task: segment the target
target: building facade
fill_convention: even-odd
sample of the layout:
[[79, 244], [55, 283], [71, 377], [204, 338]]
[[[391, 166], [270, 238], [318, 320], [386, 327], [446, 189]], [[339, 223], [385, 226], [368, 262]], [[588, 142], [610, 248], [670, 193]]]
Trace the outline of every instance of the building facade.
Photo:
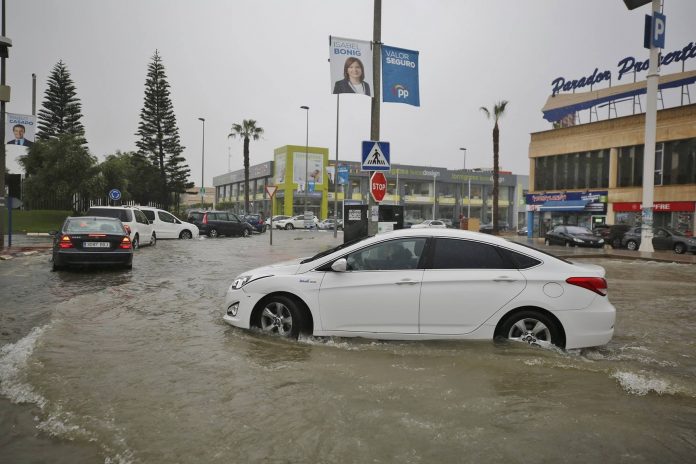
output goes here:
[[[609, 224], [640, 224], [641, 218], [645, 114], [638, 114], [568, 127], [559, 128], [531, 134], [530, 153], [530, 191], [526, 198], [527, 222], [534, 225], [534, 236], [542, 236], [550, 226], [562, 223], [589, 226], [601, 222]], [[654, 182], [654, 225], [670, 227], [694, 236], [696, 200], [696, 103], [657, 111], [657, 122]]]
[[[320, 218], [333, 217], [335, 204], [341, 218], [344, 204], [367, 204], [369, 194], [369, 172], [362, 171], [360, 162], [339, 161], [338, 166], [328, 160], [328, 149], [319, 147], [285, 146], [274, 150], [274, 160], [250, 167], [250, 212], [261, 212], [268, 214], [298, 215], [307, 209]], [[480, 170], [450, 170], [438, 167], [392, 164], [391, 170], [385, 173], [388, 182], [387, 193], [381, 204], [404, 206], [405, 222], [412, 224], [434, 218], [451, 220], [456, 224], [460, 214], [488, 224], [492, 219], [492, 172]], [[499, 220], [511, 227], [523, 226], [525, 222], [525, 194], [528, 188], [528, 176], [500, 172]], [[219, 208], [242, 212], [244, 208], [244, 176], [242, 170], [214, 177], [216, 201]], [[265, 189], [269, 185], [278, 186], [272, 202]], [[305, 149], [309, 156], [305, 159]]]

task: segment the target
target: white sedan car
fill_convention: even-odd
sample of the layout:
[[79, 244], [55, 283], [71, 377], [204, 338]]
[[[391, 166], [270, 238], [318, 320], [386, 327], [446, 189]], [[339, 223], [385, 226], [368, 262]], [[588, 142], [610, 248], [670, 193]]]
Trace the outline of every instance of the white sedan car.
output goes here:
[[562, 348], [579, 348], [607, 344], [614, 333], [615, 309], [608, 300], [604, 268], [596, 265], [572, 263], [537, 250], [496, 236], [454, 229], [405, 229], [382, 234], [353, 243], [344, 244], [311, 257], [251, 270], [237, 277], [227, 291], [224, 320], [234, 326], [247, 329], [258, 328], [265, 332], [296, 338], [302, 333], [318, 336], [352, 336], [382, 339], [420, 340], [425, 339], [491, 339], [498, 337], [544, 346], [555, 345]]
[[[305, 228], [305, 222], [304, 215], [298, 215], [282, 220], [274, 221], [274, 227], [277, 229], [293, 230], [294, 229], [301, 229]], [[316, 227], [319, 222], [317, 216], [312, 216], [310, 221], [311, 227]]]
[[442, 221], [438, 220], [426, 220], [421, 223], [412, 225], [411, 228], [447, 228], [446, 224]]

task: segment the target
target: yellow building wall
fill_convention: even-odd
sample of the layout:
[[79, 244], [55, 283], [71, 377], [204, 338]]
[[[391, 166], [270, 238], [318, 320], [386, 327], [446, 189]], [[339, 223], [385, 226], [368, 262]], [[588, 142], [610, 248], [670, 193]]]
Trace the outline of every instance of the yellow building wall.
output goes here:
[[[313, 191], [322, 193], [320, 205], [320, 218], [326, 218], [328, 214], [328, 178], [326, 172], [326, 166], [328, 166], [328, 160], [329, 152], [328, 148], [320, 147], [288, 145], [279, 147], [274, 150], [274, 173], [273, 177], [279, 190], [284, 191], [284, 198], [275, 200], [274, 210], [276, 214], [293, 215], [294, 192], [299, 188], [299, 184], [293, 181], [295, 177], [293, 172], [294, 162], [294, 154], [319, 154], [322, 158], [322, 183], [316, 183]], [[284, 162], [277, 162], [284, 157]]]

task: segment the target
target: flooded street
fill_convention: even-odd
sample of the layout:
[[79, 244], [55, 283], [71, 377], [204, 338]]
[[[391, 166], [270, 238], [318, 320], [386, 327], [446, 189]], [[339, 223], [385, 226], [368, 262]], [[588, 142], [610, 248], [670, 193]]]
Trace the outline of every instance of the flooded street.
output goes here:
[[368, 462], [573, 462], [677, 463], [694, 461], [696, 446], [696, 266], [628, 260], [582, 259], [606, 267], [610, 301], [618, 308], [615, 338], [605, 347], [561, 352], [508, 343], [480, 342], [384, 342], [355, 339], [303, 338], [297, 343], [233, 328], [222, 322], [224, 295], [233, 278], [248, 268], [315, 253], [337, 243], [330, 232], [277, 231], [269, 248], [268, 235], [187, 241], [160, 241], [155, 248], [137, 250], [132, 271], [51, 272], [47, 253], [0, 263], [0, 462], [87, 462], [91, 463]]

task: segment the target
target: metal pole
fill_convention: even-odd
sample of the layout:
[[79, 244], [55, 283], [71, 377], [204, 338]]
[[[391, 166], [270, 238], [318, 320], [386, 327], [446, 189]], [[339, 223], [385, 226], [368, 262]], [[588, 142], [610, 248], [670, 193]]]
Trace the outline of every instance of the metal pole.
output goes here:
[[205, 193], [204, 180], [204, 165], [205, 143], [205, 118], [198, 117], [198, 119], [203, 122], [202, 127], [202, 161], [201, 184], [200, 192], [201, 196], [201, 208], [205, 207], [204, 206], [204, 197]]
[[471, 218], [470, 210], [471, 204], [470, 202], [471, 198], [471, 179], [468, 179], [468, 189], [467, 202], [468, 200], [467, 209], [467, 218]]
[[[381, 20], [382, 0], [374, 0], [373, 19], [373, 83], [371, 109], [371, 125], [370, 140], [376, 141], [380, 141], [380, 113], [381, 91]], [[368, 192], [367, 198], [368, 210], [368, 235], [376, 235], [378, 228], [377, 222], [372, 222], [372, 207], [379, 207]], [[369, 175], [368, 177], [368, 186], [369, 184]]]
[[[0, 198], [6, 198], [5, 185], [6, 157], [5, 132], [6, 104], [4, 100], [0, 104], [0, 190]], [[3, 56], [0, 60], [0, 85], [4, 86], [6, 82], [6, 58]], [[1, 33], [2, 37], [6, 37], [6, 1], [2, 0], [1, 9], [2, 7]], [[4, 216], [0, 213], [0, 248], [4, 247], [4, 233], [3, 228]], [[0, 203], [0, 208], [3, 206]]]
[[432, 215], [432, 219], [435, 220], [435, 215], [436, 197], [436, 176], [437, 175], [433, 174], [433, 200]]
[[301, 106], [301, 110], [302, 109], [306, 110], [306, 135], [305, 166], [305, 170], [304, 187], [303, 191], [304, 195], [304, 205], [303, 216], [305, 216], [305, 223], [304, 225], [307, 229], [307, 221], [306, 217], [307, 205], [307, 196], [309, 184], [308, 179], [308, 120], [309, 106]]
[[[642, 213], [641, 242], [639, 252], [654, 252], [652, 242], [654, 186], [656, 131], [657, 91], [659, 77], [658, 48], [653, 45], [651, 36], [649, 67], [647, 78], [647, 98], [645, 122], [645, 137], [643, 169]], [[656, 13], [660, 11], [660, 0], [652, 0], [653, 21]]]
[[36, 74], [32, 72], [32, 115], [36, 117]]
[[336, 132], [335, 166], [334, 177], [334, 238], [338, 237], [337, 236], [338, 224], [338, 216], [337, 212], [338, 208], [338, 182], [339, 144], [339, 119], [340, 111], [339, 113], [340, 103], [340, 94], [337, 94]]
[[[463, 158], [463, 175], [466, 169], [466, 162], [467, 148], [461, 148], [460, 146], [460, 151], [461, 149], [464, 153]], [[464, 211], [463, 204], [462, 204], [460, 209], [460, 213], [463, 214], [463, 209]], [[462, 194], [463, 196], [463, 191]]]

